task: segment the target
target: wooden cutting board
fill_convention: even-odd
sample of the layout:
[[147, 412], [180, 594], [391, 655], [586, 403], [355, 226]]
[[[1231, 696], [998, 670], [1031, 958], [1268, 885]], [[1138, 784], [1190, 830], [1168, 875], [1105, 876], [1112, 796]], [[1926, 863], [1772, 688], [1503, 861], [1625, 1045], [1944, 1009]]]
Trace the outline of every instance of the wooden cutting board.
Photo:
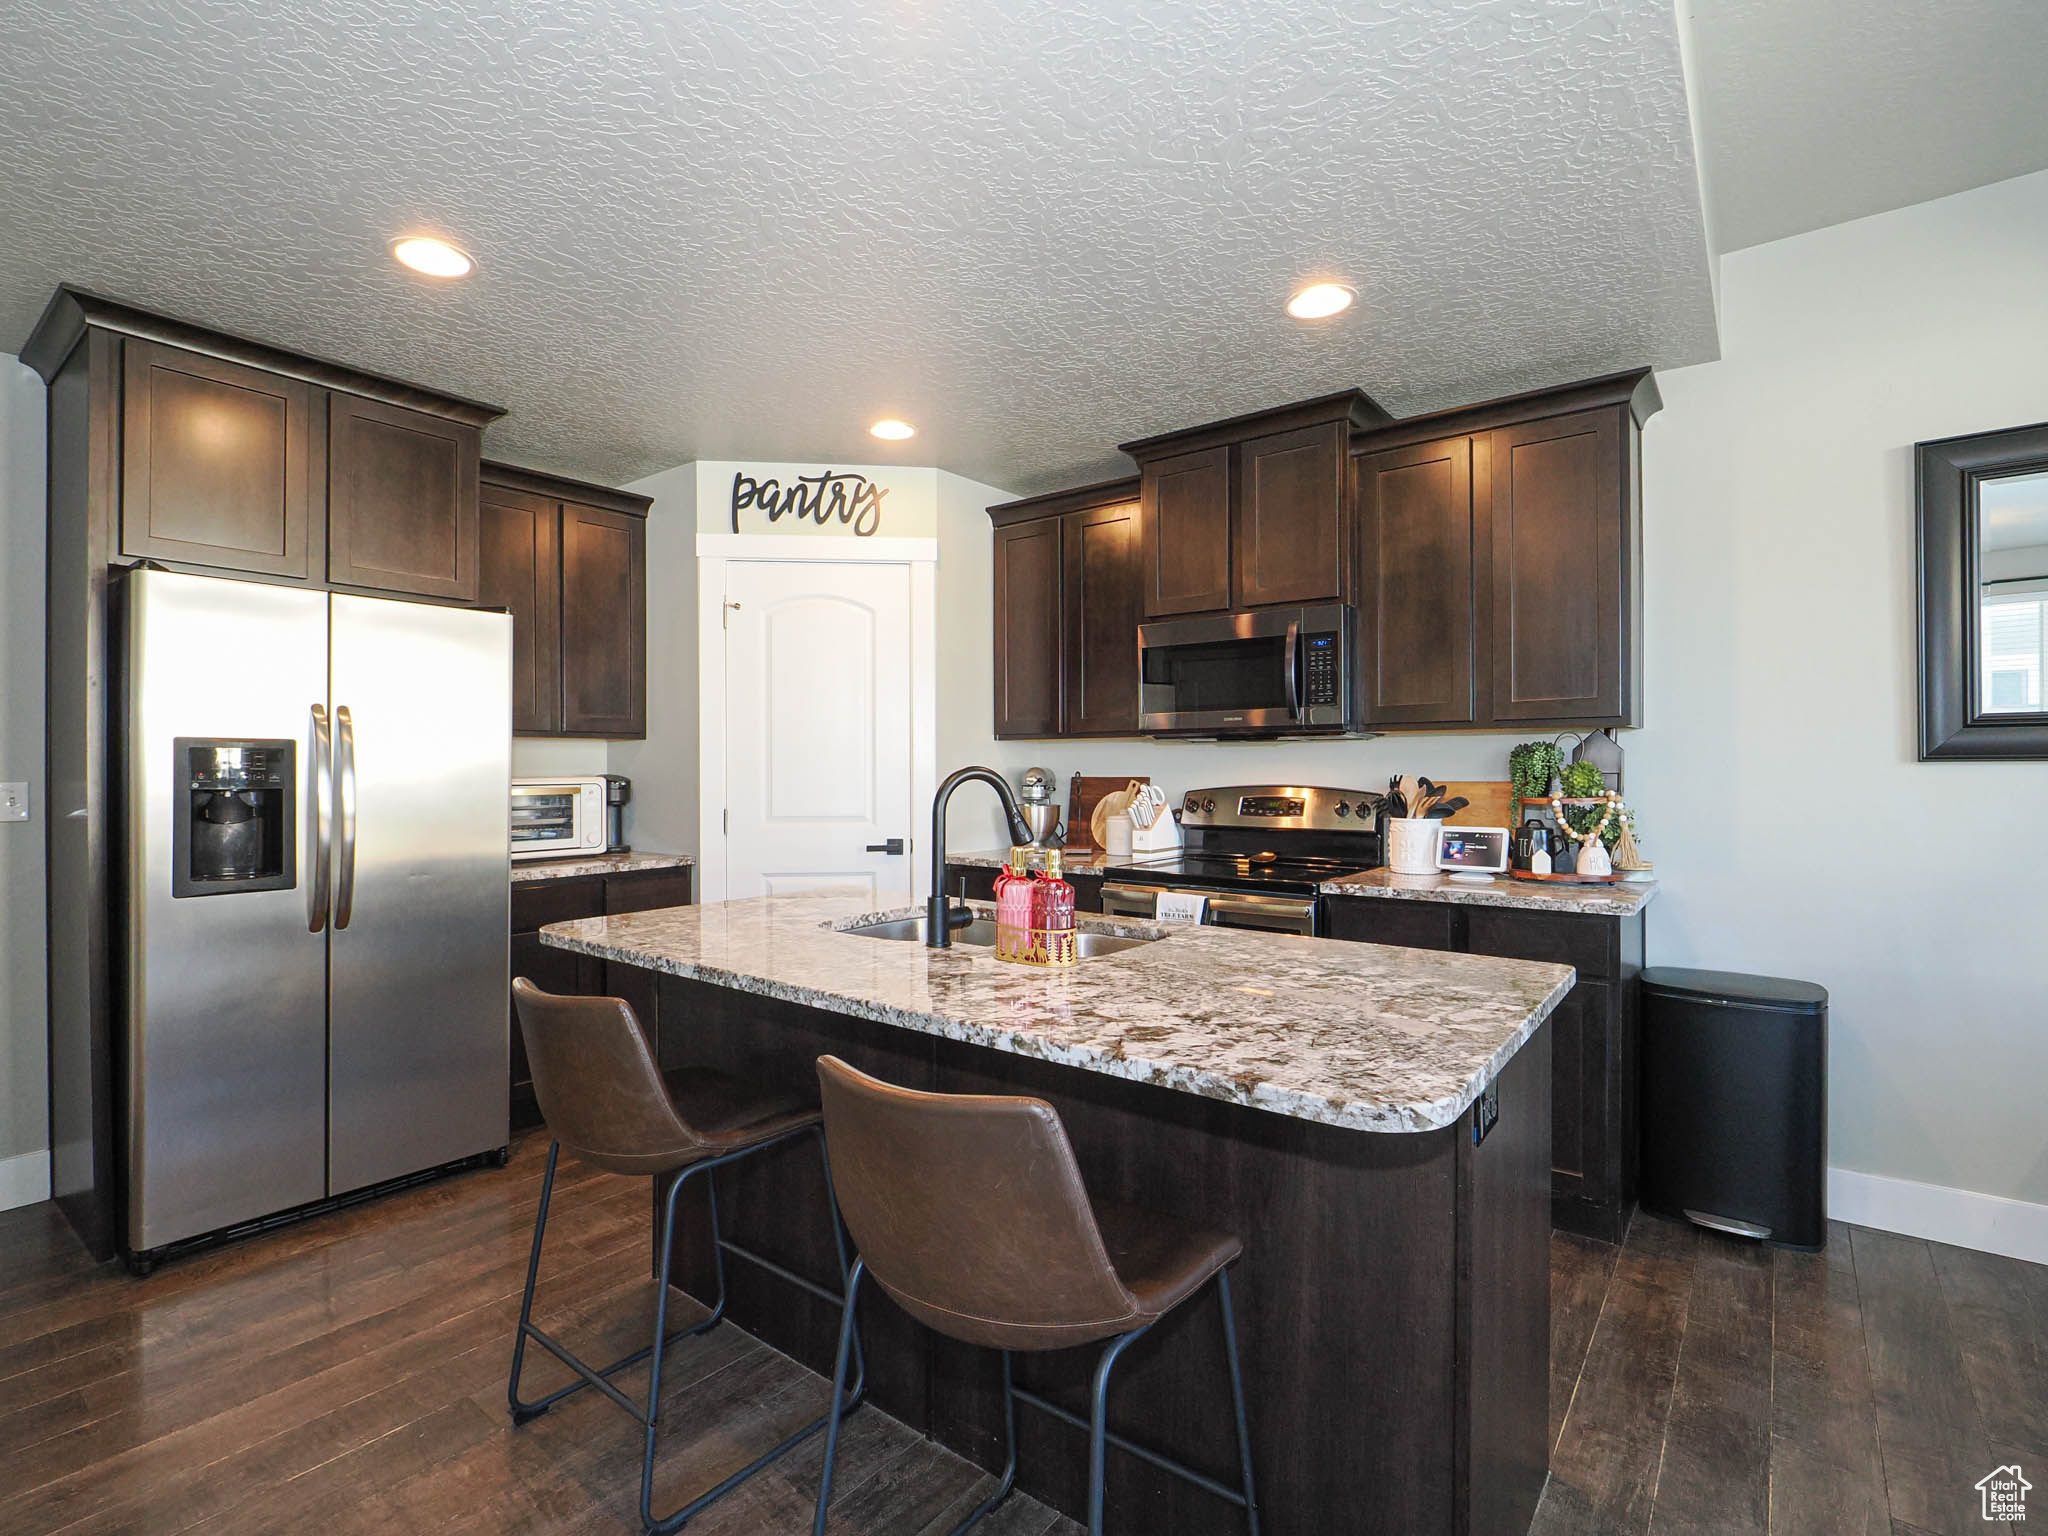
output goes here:
[[1512, 782], [1505, 781], [1464, 781], [1450, 782], [1445, 786], [1450, 796], [1467, 798], [1470, 804], [1446, 820], [1453, 825], [1512, 827]]
[[1094, 851], [1097, 845], [1090, 829], [1092, 816], [1097, 805], [1110, 792], [1124, 790], [1130, 783], [1149, 784], [1149, 777], [1144, 775], [1088, 776], [1075, 775], [1070, 781], [1070, 799], [1066, 822], [1066, 848], [1071, 851]]

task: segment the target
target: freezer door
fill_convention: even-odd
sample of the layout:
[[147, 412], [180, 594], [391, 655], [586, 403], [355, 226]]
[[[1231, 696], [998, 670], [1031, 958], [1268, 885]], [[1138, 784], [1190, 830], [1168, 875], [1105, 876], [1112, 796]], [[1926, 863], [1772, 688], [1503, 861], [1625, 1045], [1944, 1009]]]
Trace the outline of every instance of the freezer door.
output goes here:
[[[128, 1246], [138, 1252], [318, 1199], [326, 1192], [326, 937], [312, 928], [319, 909], [316, 720], [327, 699], [327, 599], [323, 593], [161, 572], [127, 574], [119, 606], [125, 630], [123, 765], [126, 1130]], [[289, 839], [290, 882], [250, 877], [218, 833], [255, 831], [262, 818], [235, 825], [236, 797], [193, 788], [190, 738], [292, 745]], [[193, 885], [194, 865], [211, 859], [218, 879]]]
[[337, 797], [329, 1004], [329, 1185], [335, 1195], [501, 1146], [507, 1142], [509, 1071], [508, 995], [511, 622], [508, 615], [336, 594], [332, 600], [331, 698], [334, 718]]

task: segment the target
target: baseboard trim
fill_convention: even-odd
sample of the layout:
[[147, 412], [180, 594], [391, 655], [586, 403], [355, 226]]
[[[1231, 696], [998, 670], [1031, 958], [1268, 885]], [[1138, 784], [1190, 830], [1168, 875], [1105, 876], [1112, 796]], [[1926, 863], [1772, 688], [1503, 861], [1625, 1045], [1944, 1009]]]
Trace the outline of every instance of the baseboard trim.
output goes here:
[[1828, 1171], [1827, 1199], [1831, 1219], [2048, 1265], [2048, 1205], [1832, 1167]]
[[47, 1149], [0, 1159], [0, 1212], [48, 1200], [51, 1196], [50, 1154]]

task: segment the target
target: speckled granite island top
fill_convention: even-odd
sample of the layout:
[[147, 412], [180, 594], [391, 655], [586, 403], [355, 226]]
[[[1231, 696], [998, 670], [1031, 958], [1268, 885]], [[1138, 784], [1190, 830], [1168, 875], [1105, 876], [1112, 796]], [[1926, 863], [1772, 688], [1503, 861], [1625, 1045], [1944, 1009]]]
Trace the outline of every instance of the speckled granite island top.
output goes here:
[[1408, 1133], [1453, 1125], [1569, 991], [1575, 973], [1566, 966], [1201, 926], [1177, 927], [1082, 919], [1082, 927], [1159, 939], [1056, 972], [998, 962], [987, 947], [958, 945], [946, 952], [839, 931], [859, 923], [920, 914], [906, 899], [881, 910], [864, 894], [811, 893], [563, 922], [540, 930], [543, 944], [985, 1047], [1350, 1129]]
[[1456, 881], [1445, 875], [1402, 875], [1380, 868], [1322, 883], [1323, 895], [1507, 907], [1574, 914], [1619, 917], [1633, 916], [1649, 904], [1658, 889], [1656, 881], [1590, 885], [1525, 881], [1503, 876], [1482, 883]]
[[692, 867], [696, 861], [692, 855], [626, 852], [547, 860], [518, 861], [511, 864], [510, 879], [514, 884], [581, 877], [636, 873], [655, 870]]

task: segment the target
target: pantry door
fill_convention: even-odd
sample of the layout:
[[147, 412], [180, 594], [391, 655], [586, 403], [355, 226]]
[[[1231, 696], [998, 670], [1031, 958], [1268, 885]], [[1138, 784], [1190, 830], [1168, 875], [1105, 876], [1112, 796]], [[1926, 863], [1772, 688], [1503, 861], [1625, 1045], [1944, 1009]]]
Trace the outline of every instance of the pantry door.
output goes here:
[[726, 756], [725, 899], [734, 900], [824, 886], [855, 887], [874, 897], [912, 891], [912, 573], [905, 563], [733, 559], [725, 563], [724, 603]]

